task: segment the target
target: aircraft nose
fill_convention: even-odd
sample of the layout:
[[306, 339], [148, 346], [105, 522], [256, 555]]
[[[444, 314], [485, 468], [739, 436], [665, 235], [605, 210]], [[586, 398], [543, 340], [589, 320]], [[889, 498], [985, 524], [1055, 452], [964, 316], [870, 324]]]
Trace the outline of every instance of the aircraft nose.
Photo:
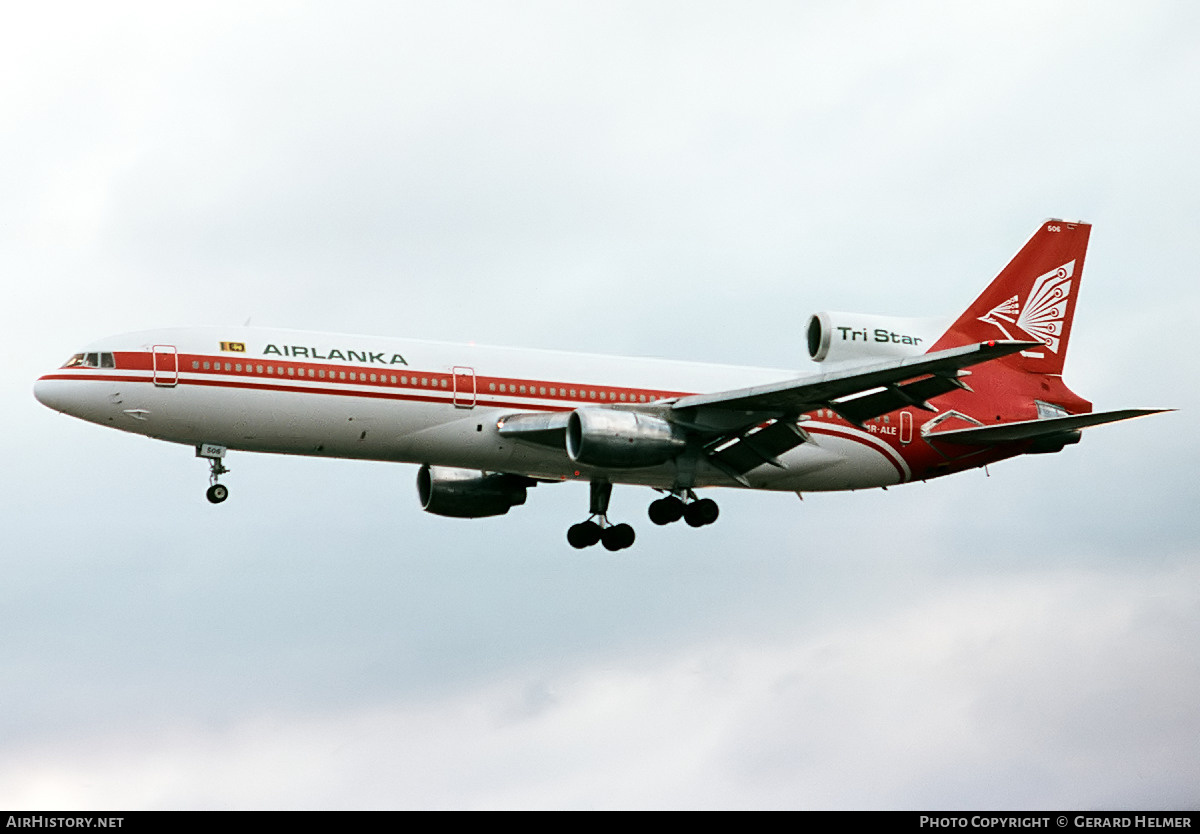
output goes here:
[[70, 413], [71, 399], [68, 381], [43, 378], [36, 380], [33, 389], [34, 397], [44, 405], [56, 411]]

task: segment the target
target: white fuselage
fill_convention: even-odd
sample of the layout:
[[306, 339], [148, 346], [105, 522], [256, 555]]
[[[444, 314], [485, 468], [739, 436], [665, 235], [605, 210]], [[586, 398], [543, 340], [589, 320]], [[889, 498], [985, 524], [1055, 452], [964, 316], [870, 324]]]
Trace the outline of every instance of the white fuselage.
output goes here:
[[[648, 406], [684, 395], [773, 383], [801, 376], [796, 371], [491, 347], [245, 327], [169, 329], [128, 334], [100, 340], [85, 348], [85, 354], [113, 354], [115, 367], [65, 367], [37, 381], [37, 398], [52, 408], [95, 423], [191, 446], [209, 443], [247, 451], [407, 462], [511, 473], [549, 479], [590, 479], [600, 473], [571, 461], [565, 450], [500, 435], [496, 424], [507, 414], [568, 411], [587, 406]], [[802, 424], [813, 439], [782, 455], [783, 467], [763, 465], [745, 475], [753, 488], [802, 491], [865, 488], [899, 483], [911, 477], [899, 440], [866, 431], [819, 411]], [[658, 487], [740, 486], [697, 454], [685, 454], [666, 464], [644, 469], [602, 470], [606, 480]]]

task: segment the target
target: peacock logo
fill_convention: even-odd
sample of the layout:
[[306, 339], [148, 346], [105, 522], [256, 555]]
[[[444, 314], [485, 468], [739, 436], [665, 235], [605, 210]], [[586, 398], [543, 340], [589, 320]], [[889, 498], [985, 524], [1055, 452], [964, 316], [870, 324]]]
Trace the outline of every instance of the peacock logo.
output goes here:
[[1072, 279], [1076, 262], [1073, 260], [1036, 278], [1023, 305], [1019, 304], [1019, 296], [1015, 295], [999, 304], [978, 320], [993, 324], [1009, 339], [1019, 338], [1009, 331], [1008, 327], [1015, 327], [1033, 339], [1042, 342], [1051, 351], [1057, 354], [1060, 347], [1072, 284]]

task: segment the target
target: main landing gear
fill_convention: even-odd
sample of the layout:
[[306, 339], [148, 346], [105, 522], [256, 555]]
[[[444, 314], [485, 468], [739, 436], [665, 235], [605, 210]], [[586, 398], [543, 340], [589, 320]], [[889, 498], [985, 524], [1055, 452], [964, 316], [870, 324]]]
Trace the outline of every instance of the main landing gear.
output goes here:
[[229, 492], [228, 487], [218, 482], [220, 476], [231, 471], [223, 465], [223, 458], [226, 451], [225, 447], [208, 444], [203, 444], [197, 447], [196, 456], [209, 460], [210, 468], [210, 485], [206, 492], [206, 498], [210, 503], [217, 504], [224, 502], [228, 498]]
[[[597, 480], [591, 482], [590, 515], [586, 521], [571, 526], [567, 533], [568, 542], [576, 549], [582, 549], [600, 543], [609, 551], [618, 551], [629, 547], [634, 543], [635, 535], [633, 528], [626, 523], [611, 525], [606, 516], [613, 486], [608, 481]], [[651, 503], [649, 507], [649, 516], [652, 522], [658, 525], [666, 525], [682, 519], [691, 527], [696, 528], [709, 525], [716, 521], [719, 515], [718, 505], [711, 499], [697, 499], [693, 490], [674, 490], [672, 493]]]
[[648, 514], [652, 522], [658, 525], [666, 525], [682, 519], [693, 528], [709, 525], [716, 521], [719, 515], [718, 505], [711, 499], [697, 499], [691, 489], [680, 493], [674, 493], [650, 503]]
[[590, 516], [586, 521], [570, 526], [566, 537], [573, 548], [580, 549], [592, 546], [599, 542], [609, 551], [616, 551], [628, 548], [635, 542], [635, 532], [629, 524], [623, 523], [613, 525], [606, 518], [613, 484], [603, 480], [593, 480], [590, 484]]

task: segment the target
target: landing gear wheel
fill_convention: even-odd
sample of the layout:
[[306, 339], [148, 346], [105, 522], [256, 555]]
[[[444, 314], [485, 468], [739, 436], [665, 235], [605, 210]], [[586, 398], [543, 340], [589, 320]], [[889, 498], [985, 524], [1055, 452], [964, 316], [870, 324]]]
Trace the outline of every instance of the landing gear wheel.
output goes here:
[[687, 505], [684, 510], [684, 519], [689, 526], [696, 528], [711, 524], [716, 521], [719, 515], [719, 509], [715, 501], [711, 499], [701, 499]]
[[570, 545], [577, 549], [581, 549], [592, 546], [602, 539], [602, 530], [599, 524], [589, 520], [573, 525], [568, 529], [567, 538]]
[[603, 529], [601, 539], [603, 546], [610, 551], [617, 551], [630, 547], [634, 543], [635, 535], [633, 528], [628, 524], [622, 523]]
[[210, 486], [206, 492], [207, 499], [210, 503], [217, 504], [221, 503], [227, 499], [229, 492], [227, 487], [219, 483]]
[[590, 516], [588, 520], [571, 526], [567, 532], [567, 538], [570, 545], [577, 549], [582, 549], [601, 542], [608, 551], [616, 551], [630, 547], [634, 543], [635, 535], [632, 527], [627, 524], [610, 525], [607, 515], [612, 486], [607, 480], [597, 479], [590, 482]]
[[668, 496], [650, 503], [648, 514], [652, 522], [658, 525], [665, 525], [679, 520], [684, 515], [685, 505], [680, 499], [674, 496]]

